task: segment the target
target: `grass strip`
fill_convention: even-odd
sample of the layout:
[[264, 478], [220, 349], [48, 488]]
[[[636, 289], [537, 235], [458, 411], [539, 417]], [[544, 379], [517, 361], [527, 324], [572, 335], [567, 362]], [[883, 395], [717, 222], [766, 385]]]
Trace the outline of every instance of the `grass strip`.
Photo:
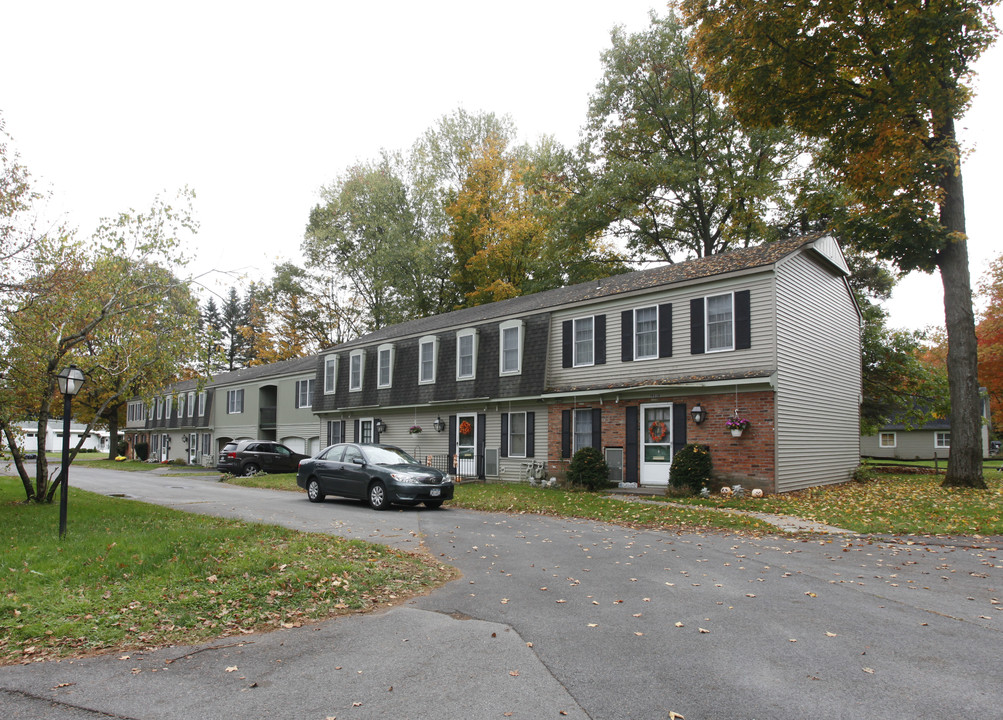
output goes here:
[[22, 663], [101, 651], [195, 643], [219, 637], [290, 626], [347, 613], [367, 611], [426, 591], [454, 577], [454, 570], [422, 558], [379, 545], [264, 525], [191, 514], [129, 500], [111, 498], [72, 488], [70, 528], [63, 542], [57, 538], [58, 505], [24, 504], [20, 483], [12, 478], [0, 478], [0, 541], [2, 545], [0, 611], [0, 664]]

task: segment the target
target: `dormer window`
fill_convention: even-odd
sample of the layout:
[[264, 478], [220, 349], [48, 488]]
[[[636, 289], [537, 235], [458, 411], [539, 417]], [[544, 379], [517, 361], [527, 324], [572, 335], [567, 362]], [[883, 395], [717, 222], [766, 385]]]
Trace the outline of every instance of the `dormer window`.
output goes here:
[[472, 329], [459, 331], [457, 334], [457, 349], [456, 376], [458, 380], [469, 379], [475, 378], [476, 368], [477, 336], [476, 330]]

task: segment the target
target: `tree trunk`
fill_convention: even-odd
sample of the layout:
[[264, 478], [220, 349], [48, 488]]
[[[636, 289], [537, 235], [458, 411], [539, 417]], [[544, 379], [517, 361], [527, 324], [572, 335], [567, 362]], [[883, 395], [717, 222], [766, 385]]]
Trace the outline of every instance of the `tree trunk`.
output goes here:
[[118, 454], [117, 450], [118, 442], [118, 406], [116, 406], [113, 412], [107, 415], [106, 419], [108, 423], [109, 435], [109, 451], [108, 460], [115, 460]]
[[[986, 488], [982, 471], [981, 420], [978, 378], [977, 347], [965, 224], [965, 212], [959, 154], [956, 164], [946, 175], [943, 185], [944, 195], [941, 206], [941, 223], [952, 235], [952, 240], [937, 256], [944, 289], [945, 320], [948, 339], [947, 369], [951, 404], [950, 458], [943, 486]], [[952, 118], [943, 124], [944, 136], [954, 142], [954, 123]]]
[[19, 476], [22, 481], [23, 486], [26, 493], [26, 501], [29, 502], [34, 499], [34, 490], [29, 477], [23, 463], [22, 451], [18, 446], [15, 438], [12, 433], [8, 424], [4, 421], [0, 421], [0, 426], [7, 441], [8, 447], [10, 450]]

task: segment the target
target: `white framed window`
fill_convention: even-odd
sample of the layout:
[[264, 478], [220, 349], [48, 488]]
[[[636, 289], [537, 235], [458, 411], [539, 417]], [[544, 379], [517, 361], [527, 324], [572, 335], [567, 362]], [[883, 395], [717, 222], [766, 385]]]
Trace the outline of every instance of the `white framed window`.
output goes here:
[[362, 387], [364, 366], [364, 351], [360, 350], [350, 353], [349, 389], [351, 391], [361, 391]]
[[732, 292], [720, 295], [706, 297], [705, 305], [705, 315], [707, 347], [706, 352], [714, 352], [734, 350], [734, 297]]
[[185, 394], [182, 393], [178, 395], [178, 419], [185, 417], [186, 407]]
[[227, 391], [227, 414], [239, 414], [243, 412], [244, 398], [244, 389], [233, 389]]
[[431, 384], [435, 383], [437, 368], [438, 342], [438, 338], [434, 336], [427, 336], [420, 339], [419, 344], [419, 357], [418, 380], [418, 384]]
[[198, 398], [197, 415], [204, 418], [206, 405], [207, 395], [207, 391], [204, 390], [198, 393]]
[[195, 414], [195, 395], [194, 391], [189, 391], [187, 398], [187, 412], [189, 417], [193, 417]]
[[457, 333], [457, 346], [456, 377], [458, 380], [475, 378], [476, 370], [476, 365], [477, 343], [478, 338], [477, 331], [473, 329], [462, 330]]
[[359, 429], [359, 437], [356, 442], [365, 443], [372, 443], [374, 440], [374, 420], [370, 418], [360, 420]]
[[142, 402], [130, 402], [127, 407], [127, 422], [133, 422], [138, 421], [143, 419], [144, 413]]
[[304, 380], [296, 381], [296, 397], [295, 408], [308, 408], [312, 407], [312, 401], [314, 386], [314, 379], [308, 379]]
[[165, 415], [166, 419], [170, 420], [173, 410], [173, 396], [166, 396], [164, 400], [165, 411]]
[[573, 322], [574, 344], [574, 352], [573, 363], [574, 367], [590, 366], [594, 364], [594, 317], [576, 318]]
[[392, 387], [393, 379], [394, 345], [390, 343], [379, 346], [377, 353], [377, 363], [378, 367], [377, 378], [377, 388], [388, 388]]
[[951, 446], [950, 441], [950, 437], [951, 433], [948, 431], [937, 431], [935, 434], [934, 445], [935, 449], [950, 449]]
[[338, 359], [337, 355], [326, 356], [324, 362], [324, 394], [331, 394], [336, 392], [337, 363]]
[[509, 428], [508, 449], [509, 457], [513, 457], [522, 458], [526, 457], [527, 439], [527, 416], [526, 412], [509, 413], [508, 430]]
[[162, 398], [155, 398], [154, 403], [156, 410], [156, 419], [163, 419], [164, 402]]
[[879, 435], [879, 447], [884, 448], [895, 448], [897, 444], [896, 432], [881, 432]]
[[500, 324], [500, 346], [499, 369], [500, 375], [516, 375], [521, 374], [525, 326], [523, 320], [510, 320]]
[[658, 306], [634, 309], [634, 360], [640, 360], [658, 358]]
[[147, 419], [152, 420], [156, 415], [156, 399], [153, 399], [146, 407]]
[[593, 430], [593, 413], [592, 409], [581, 409], [574, 411], [573, 426], [573, 452], [577, 452], [579, 449], [592, 446]]

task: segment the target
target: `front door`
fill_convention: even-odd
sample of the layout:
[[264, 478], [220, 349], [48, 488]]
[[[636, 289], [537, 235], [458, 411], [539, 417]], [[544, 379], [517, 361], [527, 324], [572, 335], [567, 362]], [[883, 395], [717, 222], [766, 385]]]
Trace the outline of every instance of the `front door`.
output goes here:
[[161, 434], [160, 455], [160, 462], [167, 462], [169, 459], [169, 435], [165, 434]]
[[198, 435], [192, 432], [189, 436], [189, 442], [188, 447], [189, 451], [188, 464], [193, 465], [198, 463]]
[[672, 404], [654, 404], [640, 406], [642, 419], [640, 444], [641, 450], [640, 476], [641, 486], [668, 486], [669, 474], [672, 457]]
[[462, 477], [477, 477], [476, 439], [476, 429], [477, 418], [475, 414], [457, 416], [457, 436], [456, 441], [457, 463], [457, 474]]

